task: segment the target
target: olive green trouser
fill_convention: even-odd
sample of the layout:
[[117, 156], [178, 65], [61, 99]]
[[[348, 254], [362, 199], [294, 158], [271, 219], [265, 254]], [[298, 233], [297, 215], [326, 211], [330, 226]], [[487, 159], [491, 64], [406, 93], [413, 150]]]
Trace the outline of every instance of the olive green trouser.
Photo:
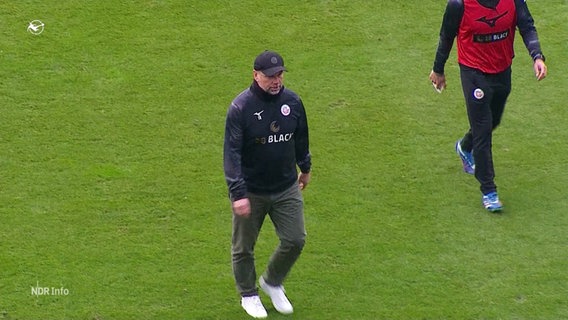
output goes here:
[[258, 291], [256, 284], [256, 273], [254, 255], [254, 247], [265, 218], [268, 213], [271, 219], [280, 242], [270, 259], [263, 277], [268, 284], [280, 286], [300, 255], [304, 245], [306, 234], [304, 222], [303, 203], [303, 198], [297, 182], [285, 191], [273, 194], [247, 194], [251, 205], [251, 216], [243, 217], [233, 214], [232, 249], [232, 266], [237, 289], [242, 296], [255, 295]]

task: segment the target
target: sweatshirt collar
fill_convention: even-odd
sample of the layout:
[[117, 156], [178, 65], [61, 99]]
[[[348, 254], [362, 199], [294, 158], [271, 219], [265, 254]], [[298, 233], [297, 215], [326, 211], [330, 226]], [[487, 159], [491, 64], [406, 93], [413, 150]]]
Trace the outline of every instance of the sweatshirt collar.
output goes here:
[[265, 101], [274, 101], [278, 99], [281, 95], [284, 90], [284, 86], [283, 85], [279, 93], [275, 95], [273, 95], [263, 90], [254, 79], [253, 82], [250, 88], [250, 89], [253, 93], [254, 94], [262, 100]]

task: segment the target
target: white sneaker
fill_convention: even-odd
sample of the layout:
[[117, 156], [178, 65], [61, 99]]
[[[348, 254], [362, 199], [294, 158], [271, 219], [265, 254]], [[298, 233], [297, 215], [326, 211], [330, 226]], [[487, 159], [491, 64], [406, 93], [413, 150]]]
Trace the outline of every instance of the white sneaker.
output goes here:
[[266, 283], [262, 275], [259, 280], [260, 286], [263, 291], [271, 298], [273, 305], [277, 311], [283, 314], [289, 314], [293, 313], [293, 308], [290, 302], [286, 297], [284, 289], [282, 285], [278, 286], [272, 286]]
[[266, 318], [267, 316], [267, 312], [262, 303], [258, 295], [256, 295], [252, 296], [242, 297], [241, 302], [241, 304], [244, 310], [251, 316], [255, 318]]

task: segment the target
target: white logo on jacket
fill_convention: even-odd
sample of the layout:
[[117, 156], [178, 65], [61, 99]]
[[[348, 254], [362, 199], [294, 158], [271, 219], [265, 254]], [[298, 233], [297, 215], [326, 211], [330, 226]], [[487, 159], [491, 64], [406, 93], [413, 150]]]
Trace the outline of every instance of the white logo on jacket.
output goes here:
[[262, 110], [260, 111], [252, 114], [258, 117], [257, 118], [258, 120], [262, 120], [262, 118], [261, 114], [262, 114], [264, 110]]
[[289, 106], [290, 105], [285, 104], [281, 106], [281, 111], [282, 115], [287, 116], [290, 114], [291, 110]]

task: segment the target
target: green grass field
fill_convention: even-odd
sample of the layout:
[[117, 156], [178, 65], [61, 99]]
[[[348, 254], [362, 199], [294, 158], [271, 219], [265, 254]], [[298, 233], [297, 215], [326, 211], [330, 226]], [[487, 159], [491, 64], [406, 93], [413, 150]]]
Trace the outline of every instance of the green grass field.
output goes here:
[[[501, 127], [494, 134], [494, 154], [499, 190], [506, 209], [502, 214], [488, 214], [481, 206], [477, 181], [463, 172], [453, 149], [455, 141], [467, 130], [467, 122], [454, 50], [447, 66], [448, 89], [441, 95], [434, 92], [428, 80], [446, 0], [398, 1], [203, 1], [157, 0], [133, 1], [0, 1], [0, 319], [247, 319], [234, 286], [230, 262], [231, 213], [222, 168], [222, 149], [226, 109], [233, 98], [251, 83], [253, 57], [266, 48], [282, 53], [288, 68], [284, 83], [302, 96], [310, 120], [313, 179], [305, 195], [308, 237], [305, 250], [285, 285], [296, 310], [293, 316], [280, 316], [262, 295], [271, 319], [568, 319], [568, 132], [566, 128], [568, 73], [568, 0], [529, 0], [549, 69], [549, 77], [538, 84], [519, 36], [513, 71], [513, 89]], [[257, 266], [262, 271], [277, 241], [268, 219], [257, 244]], [[45, 31], [36, 37], [25, 30], [34, 18], [45, 22]], [[38, 294], [37, 288], [48, 288], [51, 294]]]

